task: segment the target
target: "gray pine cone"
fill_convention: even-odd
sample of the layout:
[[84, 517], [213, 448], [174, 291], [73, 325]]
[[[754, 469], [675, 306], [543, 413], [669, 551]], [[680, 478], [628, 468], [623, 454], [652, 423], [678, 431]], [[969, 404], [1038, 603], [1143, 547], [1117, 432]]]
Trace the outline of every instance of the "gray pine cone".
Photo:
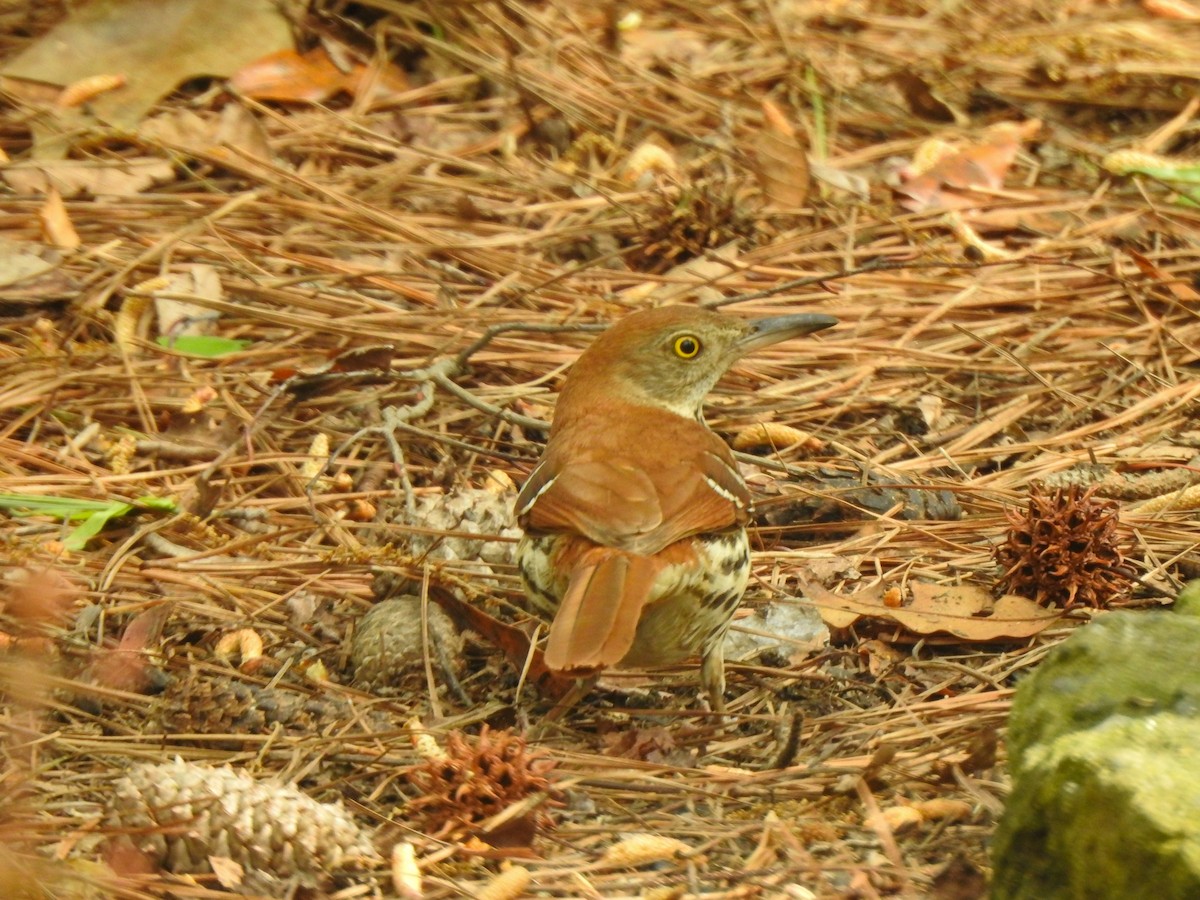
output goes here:
[[201, 873], [210, 871], [208, 856], [227, 857], [248, 868], [287, 878], [297, 875], [311, 880], [357, 863], [380, 861], [368, 835], [339, 803], [319, 803], [292, 786], [257, 780], [226, 767], [212, 768], [177, 760], [169, 763], [136, 765], [117, 782], [106, 822], [108, 827], [123, 832], [136, 847], [170, 872]]

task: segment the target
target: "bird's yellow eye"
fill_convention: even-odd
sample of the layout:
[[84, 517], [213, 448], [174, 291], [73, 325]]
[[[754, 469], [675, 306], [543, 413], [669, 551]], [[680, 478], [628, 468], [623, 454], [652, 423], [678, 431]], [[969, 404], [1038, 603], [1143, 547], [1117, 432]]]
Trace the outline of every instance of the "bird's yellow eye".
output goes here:
[[695, 357], [700, 353], [701, 345], [699, 339], [691, 335], [684, 335], [675, 339], [673, 347], [674, 351], [678, 357], [685, 359], [691, 359]]

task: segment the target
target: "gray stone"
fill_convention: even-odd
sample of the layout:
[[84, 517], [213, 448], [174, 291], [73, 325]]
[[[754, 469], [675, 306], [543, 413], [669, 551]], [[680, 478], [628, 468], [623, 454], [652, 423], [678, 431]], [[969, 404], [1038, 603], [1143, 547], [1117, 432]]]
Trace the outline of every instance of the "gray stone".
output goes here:
[[1057, 647], [1017, 691], [1009, 726], [1009, 756], [1015, 784], [994, 842], [993, 900], [1114, 900], [1200, 898], [1200, 581], [1187, 586], [1172, 612], [1114, 612], [1102, 616]]

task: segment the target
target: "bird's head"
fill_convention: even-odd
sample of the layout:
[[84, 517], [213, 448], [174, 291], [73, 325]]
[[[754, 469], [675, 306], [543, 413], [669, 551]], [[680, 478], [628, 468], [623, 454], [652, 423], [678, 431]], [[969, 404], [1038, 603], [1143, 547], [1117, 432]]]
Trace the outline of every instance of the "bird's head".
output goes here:
[[693, 419], [700, 416], [704, 399], [723, 374], [739, 359], [753, 350], [836, 325], [838, 320], [824, 314], [797, 314], [747, 321], [712, 311], [682, 306], [671, 306], [637, 312], [626, 316], [595, 340], [570, 370], [560, 403], [570, 404], [575, 396], [599, 391], [602, 396], [646, 406], [656, 406]]

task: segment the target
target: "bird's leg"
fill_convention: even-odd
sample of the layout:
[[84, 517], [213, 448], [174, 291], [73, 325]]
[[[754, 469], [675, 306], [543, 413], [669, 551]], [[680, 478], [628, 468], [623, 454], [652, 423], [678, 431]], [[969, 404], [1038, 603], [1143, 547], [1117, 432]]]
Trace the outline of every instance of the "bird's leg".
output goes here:
[[598, 680], [598, 675], [576, 679], [574, 684], [567, 693], [560, 697], [542, 719], [546, 722], [554, 722], [561, 718], [578, 704], [592, 689]]
[[540, 739], [544, 737], [552, 725], [572, 710], [587, 693], [591, 691], [598, 679], [598, 675], [577, 679], [574, 684], [565, 694], [561, 696], [549, 710], [529, 732], [531, 739]]
[[702, 650], [701, 683], [707, 693], [711, 710], [715, 713], [723, 715], [726, 711], [724, 694], [725, 688], [724, 657], [724, 632], [718, 639]]

